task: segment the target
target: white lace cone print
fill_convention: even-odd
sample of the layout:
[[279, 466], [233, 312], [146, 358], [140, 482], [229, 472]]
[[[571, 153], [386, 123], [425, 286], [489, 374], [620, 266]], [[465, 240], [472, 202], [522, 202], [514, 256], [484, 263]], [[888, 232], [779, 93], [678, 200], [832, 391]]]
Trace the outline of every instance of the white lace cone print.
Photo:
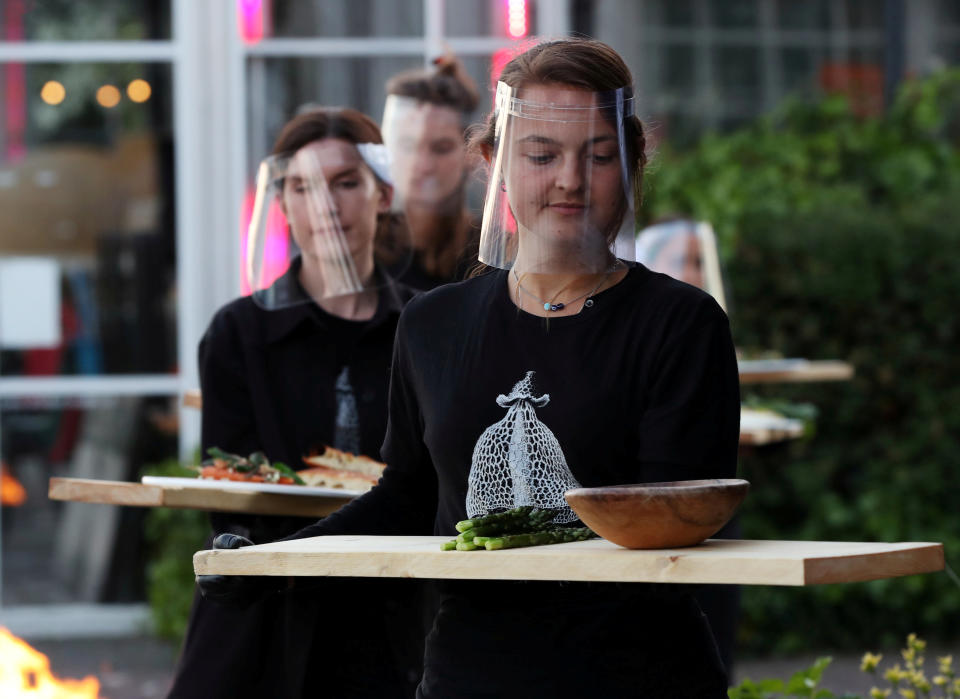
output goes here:
[[533, 396], [533, 372], [529, 371], [514, 387], [510, 394], [497, 396], [497, 404], [509, 410], [504, 418], [486, 429], [475, 444], [469, 476], [466, 509], [469, 517], [481, 516], [499, 509], [509, 509], [523, 505], [559, 509], [559, 514], [552, 520], [560, 524], [578, 519], [564, 499], [563, 492], [580, 486], [568, 467], [559, 442], [549, 428], [537, 419], [535, 409], [547, 405], [550, 399], [549, 393], [538, 397]]

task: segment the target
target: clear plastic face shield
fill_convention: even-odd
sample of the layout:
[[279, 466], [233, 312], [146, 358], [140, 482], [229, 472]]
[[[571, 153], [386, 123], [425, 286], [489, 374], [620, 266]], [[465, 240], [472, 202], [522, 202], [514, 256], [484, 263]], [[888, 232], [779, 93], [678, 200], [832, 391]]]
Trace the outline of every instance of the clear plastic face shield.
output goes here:
[[617, 258], [633, 261], [635, 252], [635, 210], [638, 163], [637, 140], [630, 123], [633, 113], [633, 96], [629, 88], [604, 93], [576, 89], [563, 85], [537, 85], [516, 89], [499, 82], [496, 96], [494, 149], [489, 155], [491, 167], [481, 231], [479, 258], [484, 264], [521, 273], [596, 273], [608, 270]]
[[655, 224], [642, 230], [636, 240], [636, 259], [653, 271], [660, 272], [697, 287], [711, 294], [725, 311], [726, 307], [723, 278], [714, 231], [709, 223], [683, 219], [679, 219]]
[[[385, 278], [376, 271], [374, 254], [382, 228], [381, 218], [389, 212], [392, 193], [388, 178], [388, 156], [384, 146], [377, 144], [354, 144], [343, 139], [331, 138], [315, 141], [292, 153], [267, 157], [259, 165], [252, 213], [244, 248], [244, 283], [256, 302], [264, 308], [276, 309], [311, 301], [356, 294], [385, 283]], [[406, 241], [393, 241], [398, 251], [404, 248]]]
[[464, 137], [463, 115], [450, 107], [424, 102], [405, 96], [389, 95], [386, 100], [382, 123], [383, 138], [391, 158], [391, 177], [395, 187], [394, 210], [399, 211], [409, 205], [440, 212], [459, 210], [468, 161]]

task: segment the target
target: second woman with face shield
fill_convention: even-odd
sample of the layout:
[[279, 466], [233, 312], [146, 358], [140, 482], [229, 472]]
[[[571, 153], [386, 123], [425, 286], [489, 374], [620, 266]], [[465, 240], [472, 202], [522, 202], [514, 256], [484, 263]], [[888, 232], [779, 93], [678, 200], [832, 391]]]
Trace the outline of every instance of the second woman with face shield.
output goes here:
[[416, 289], [429, 289], [443, 283], [463, 278], [475, 261], [477, 226], [467, 208], [467, 189], [476, 159], [468, 151], [464, 134], [468, 116], [477, 108], [479, 98], [476, 86], [456, 57], [449, 54], [436, 58], [433, 70], [414, 70], [398, 74], [388, 81], [386, 101], [382, 123], [385, 143], [391, 154], [391, 171], [395, 186], [394, 209], [403, 212], [410, 230], [413, 257], [409, 266], [398, 278]]
[[[211, 446], [245, 456], [256, 451], [296, 469], [305, 469], [303, 458], [329, 447], [378, 459], [385, 430], [390, 363], [397, 319], [413, 292], [384, 273], [384, 262], [398, 263], [393, 244], [405, 248], [402, 222], [390, 213], [392, 192], [378, 126], [366, 116], [352, 109], [316, 108], [297, 115], [279, 132], [273, 154], [260, 163], [252, 218], [245, 244], [244, 279], [250, 293], [224, 306], [214, 315], [198, 349], [203, 402], [202, 443], [204, 454]], [[241, 609], [224, 607], [204, 598], [196, 599], [170, 698], [331, 696], [402, 698], [411, 696], [419, 676], [422, 652], [403, 630], [411, 626], [409, 586], [396, 582], [340, 579], [298, 586]], [[290, 517], [213, 513], [213, 531], [239, 540], [266, 543], [293, 533], [311, 521]]]

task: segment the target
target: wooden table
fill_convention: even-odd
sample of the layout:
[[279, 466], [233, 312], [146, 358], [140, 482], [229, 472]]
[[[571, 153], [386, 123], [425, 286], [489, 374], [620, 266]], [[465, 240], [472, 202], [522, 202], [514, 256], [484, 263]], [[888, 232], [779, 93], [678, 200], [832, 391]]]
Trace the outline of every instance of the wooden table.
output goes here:
[[68, 478], [50, 478], [48, 493], [49, 499], [140, 507], [162, 507], [256, 514], [298, 516], [319, 518], [332, 513], [351, 500], [352, 496], [341, 497], [231, 491], [202, 488], [160, 486], [129, 482]]
[[776, 414], [741, 407], [741, 421], [739, 441], [740, 446], [760, 446], [800, 438], [804, 433], [804, 424], [802, 420], [786, 417]]
[[292, 576], [340, 576], [512, 580], [549, 580], [682, 583], [713, 583], [799, 586], [829, 583], [854, 582], [939, 571], [944, 568], [943, 546], [938, 543], [887, 543], [709, 540], [696, 547], [665, 550], [628, 550], [601, 539], [563, 544], [498, 551], [440, 551], [440, 545], [451, 537], [330, 536], [252, 546], [241, 549], [199, 551], [193, 556], [196, 574]]
[[183, 396], [183, 406], [198, 409], [202, 409], [202, 395], [199, 389], [186, 390]]
[[854, 374], [854, 367], [847, 362], [832, 360], [781, 359], [783, 360], [738, 360], [741, 384], [843, 381], [851, 379]]

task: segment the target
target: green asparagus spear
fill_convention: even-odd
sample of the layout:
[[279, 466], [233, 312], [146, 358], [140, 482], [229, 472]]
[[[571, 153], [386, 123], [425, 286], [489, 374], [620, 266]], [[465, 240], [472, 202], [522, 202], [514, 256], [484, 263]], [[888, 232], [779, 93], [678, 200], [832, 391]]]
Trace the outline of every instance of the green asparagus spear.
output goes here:
[[450, 541], [444, 542], [441, 546], [441, 550], [443, 551], [456, 550], [457, 542], [455, 539]]
[[481, 548], [471, 541], [469, 542], [457, 542], [455, 547], [457, 551], [468, 551], [477, 550]]
[[458, 532], [463, 532], [472, 528], [509, 522], [513, 523], [523, 521], [535, 509], [531, 506], [521, 506], [507, 511], [461, 521], [455, 525]]
[[494, 550], [560, 543], [584, 540], [597, 536], [588, 528], [562, 528], [489, 538], [484, 543], [485, 550]]

